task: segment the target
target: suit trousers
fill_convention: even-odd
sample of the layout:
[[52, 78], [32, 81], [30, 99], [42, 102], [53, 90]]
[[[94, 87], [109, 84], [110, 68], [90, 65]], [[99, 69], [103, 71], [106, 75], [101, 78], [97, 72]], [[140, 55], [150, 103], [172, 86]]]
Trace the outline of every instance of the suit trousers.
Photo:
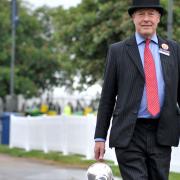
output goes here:
[[168, 180], [170, 164], [171, 156], [171, 147], [169, 146], [163, 146], [158, 144], [156, 140], [156, 135], [158, 124], [159, 119], [147, 119], [141, 118], [143, 119], [137, 119], [137, 120], [133, 136], [127, 148], [120, 148], [116, 147], [115, 150], [118, 163], [119, 167], [123, 180]]

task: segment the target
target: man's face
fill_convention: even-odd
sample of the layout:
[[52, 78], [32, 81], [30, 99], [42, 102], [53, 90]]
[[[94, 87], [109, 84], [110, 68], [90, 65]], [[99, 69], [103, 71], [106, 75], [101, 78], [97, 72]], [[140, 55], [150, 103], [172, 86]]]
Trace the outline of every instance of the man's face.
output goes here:
[[141, 35], [146, 38], [151, 38], [154, 33], [155, 35], [157, 27], [159, 22], [160, 22], [160, 14], [157, 10], [153, 9], [140, 9], [136, 11], [135, 11], [133, 15], [132, 14], [132, 19], [135, 25], [136, 32], [137, 32]]

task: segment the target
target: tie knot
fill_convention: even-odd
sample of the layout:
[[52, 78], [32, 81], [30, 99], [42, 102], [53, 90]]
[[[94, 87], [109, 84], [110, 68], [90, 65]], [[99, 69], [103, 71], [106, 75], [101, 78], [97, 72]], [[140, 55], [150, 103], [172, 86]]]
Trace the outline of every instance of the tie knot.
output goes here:
[[151, 39], [146, 39], [146, 45], [149, 46]]

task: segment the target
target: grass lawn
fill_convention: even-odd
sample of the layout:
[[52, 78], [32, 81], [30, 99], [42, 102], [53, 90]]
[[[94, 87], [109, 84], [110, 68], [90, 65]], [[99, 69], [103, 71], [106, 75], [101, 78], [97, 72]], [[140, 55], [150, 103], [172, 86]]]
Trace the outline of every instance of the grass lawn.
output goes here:
[[[47, 163], [56, 164], [64, 167], [75, 168], [79, 168], [86, 169], [92, 164], [96, 162], [95, 160], [86, 160], [84, 156], [75, 154], [66, 156], [59, 152], [55, 152], [43, 153], [45, 152], [35, 150], [27, 152], [27, 151], [18, 148], [14, 148], [10, 149], [8, 146], [0, 145], [0, 153], [2, 154], [6, 154], [11, 156], [18, 157], [29, 158], [44, 161], [42, 162]], [[117, 166], [111, 161], [106, 161], [106, 163], [110, 165], [112, 169], [114, 176], [120, 176], [119, 170]], [[170, 173], [170, 175], [169, 180], [180, 180], [180, 174], [176, 173]]]

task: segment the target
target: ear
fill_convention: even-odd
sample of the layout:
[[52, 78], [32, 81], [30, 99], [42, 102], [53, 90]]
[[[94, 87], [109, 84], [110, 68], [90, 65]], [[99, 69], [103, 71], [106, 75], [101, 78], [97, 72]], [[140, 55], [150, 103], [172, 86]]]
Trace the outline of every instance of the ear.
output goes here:
[[158, 19], [158, 23], [159, 23], [161, 18], [161, 14], [159, 13]]
[[158, 20], [159, 18], [158, 22], [159, 24], [161, 17], [161, 15], [159, 11], [158, 13]]
[[134, 23], [135, 16], [134, 12], [131, 17], [131, 18]]
[[132, 13], [131, 17], [133, 20], [135, 16], [135, 12], [133, 12], [133, 15]]

